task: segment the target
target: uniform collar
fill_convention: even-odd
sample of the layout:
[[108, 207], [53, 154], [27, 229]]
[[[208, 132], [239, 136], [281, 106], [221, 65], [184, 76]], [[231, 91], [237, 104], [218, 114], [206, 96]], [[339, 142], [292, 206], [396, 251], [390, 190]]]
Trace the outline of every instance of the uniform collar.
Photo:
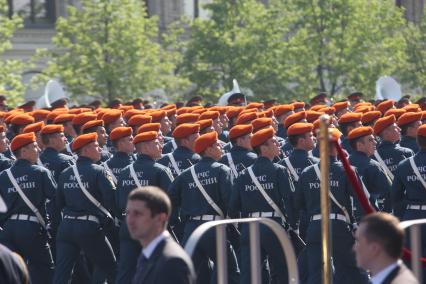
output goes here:
[[132, 158], [130, 157], [134, 154], [128, 154], [124, 152], [120, 152], [118, 151], [114, 153], [114, 156], [117, 156], [121, 158]]
[[355, 150], [351, 153], [359, 156], [362, 156], [366, 158], [368, 158], [368, 156], [364, 153], [360, 151], [356, 150]]
[[87, 157], [83, 156], [79, 156], [77, 160], [77, 163], [88, 163], [92, 164], [94, 163], [93, 160]]
[[212, 158], [210, 157], [205, 157], [203, 156], [200, 162], [209, 163], [217, 162]]
[[262, 156], [258, 156], [257, 161], [255, 162], [260, 163], [272, 163], [272, 161], [267, 158]]
[[180, 152], [189, 153], [193, 154], [193, 150], [192, 152], [189, 148], [183, 146], [179, 146], [173, 151]]
[[232, 147], [230, 151], [234, 152], [239, 151], [244, 152], [248, 152], [249, 150], [243, 147], [236, 145]]
[[145, 154], [138, 153], [137, 156], [137, 160], [147, 160], [154, 161], [151, 157]]
[[20, 166], [27, 165], [31, 165], [33, 164], [29, 161], [25, 159], [17, 159], [15, 163], [15, 165]]
[[308, 156], [308, 151], [302, 149], [298, 149], [295, 148], [294, 147], [293, 152], [295, 155], [299, 155]]
[[47, 147], [42, 151], [45, 152], [50, 153], [48, 152], [54, 153], [58, 153], [58, 151], [51, 147]]

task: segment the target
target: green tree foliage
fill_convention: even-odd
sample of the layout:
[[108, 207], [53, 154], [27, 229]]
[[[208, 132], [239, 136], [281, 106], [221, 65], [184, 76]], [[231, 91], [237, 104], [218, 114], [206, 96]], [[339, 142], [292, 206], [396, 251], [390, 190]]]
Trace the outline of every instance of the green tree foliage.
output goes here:
[[145, 92], [157, 88], [162, 88], [168, 90], [177, 90], [184, 81], [172, 76], [178, 56], [176, 52], [166, 51], [159, 43], [157, 17], [148, 18], [142, 1], [134, 0], [81, 0], [82, 8], [68, 7], [68, 17], [58, 19], [56, 26], [56, 36], [52, 39], [57, 49], [48, 51], [39, 51], [38, 58], [45, 56], [49, 58], [48, 65], [41, 80], [45, 81], [53, 77], [58, 77], [74, 98], [93, 96], [101, 97], [108, 101], [115, 98], [130, 99], [142, 96]]
[[395, 75], [406, 64], [405, 41], [403, 34], [406, 24], [401, 12], [391, 1], [371, 0], [366, 4], [365, 0], [271, 0], [266, 7], [257, 0], [216, 0], [205, 6], [211, 13], [210, 19], [196, 19], [190, 25], [191, 37], [187, 44], [182, 70], [197, 87], [196, 92], [216, 99], [224, 91], [230, 89], [232, 79], [236, 78], [242, 86], [251, 89], [258, 99], [270, 97], [276, 97], [283, 100], [308, 98], [318, 91], [327, 91], [333, 96], [347, 93], [354, 90], [364, 91], [368, 95], [374, 95], [375, 81], [382, 75]]
[[408, 68], [404, 74], [405, 75], [403, 79], [405, 83], [409, 84], [411, 87], [415, 88], [419, 87], [422, 91], [426, 90], [426, 8], [421, 23], [417, 25], [410, 23], [406, 34], [407, 44], [407, 48], [408, 60], [409, 64]]
[[[9, 105], [15, 105], [22, 102], [23, 95], [25, 88], [21, 81], [22, 77], [21, 76], [23, 68], [23, 63], [16, 60], [5, 60], [0, 58], [0, 92], [7, 94], [7, 100]], [[16, 29], [22, 26], [22, 20], [16, 16], [9, 18], [8, 15], [6, 1], [0, 1], [0, 56], [7, 50], [12, 48], [11, 39]]]

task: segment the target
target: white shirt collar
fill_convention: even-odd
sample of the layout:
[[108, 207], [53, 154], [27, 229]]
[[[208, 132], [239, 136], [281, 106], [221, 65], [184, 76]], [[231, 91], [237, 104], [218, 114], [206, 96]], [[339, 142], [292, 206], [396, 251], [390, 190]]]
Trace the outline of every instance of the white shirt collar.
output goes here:
[[381, 284], [384, 280], [391, 272], [394, 269], [399, 265], [400, 260], [397, 261], [389, 265], [382, 270], [374, 276], [370, 280], [372, 284]]
[[143, 248], [142, 252], [147, 259], [149, 259], [152, 254], [159, 243], [164, 239], [169, 236], [169, 233], [167, 231], [163, 231], [163, 233], [159, 235], [154, 239], [144, 248]]

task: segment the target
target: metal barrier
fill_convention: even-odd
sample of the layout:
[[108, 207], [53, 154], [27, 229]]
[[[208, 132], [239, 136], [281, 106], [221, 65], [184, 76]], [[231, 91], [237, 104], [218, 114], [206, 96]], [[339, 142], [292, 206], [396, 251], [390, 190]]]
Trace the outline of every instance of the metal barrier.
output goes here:
[[284, 252], [288, 269], [288, 275], [289, 283], [299, 283], [298, 271], [296, 258], [292, 244], [286, 232], [281, 225], [271, 219], [263, 218], [246, 218], [242, 219], [228, 219], [224, 220], [207, 222], [201, 225], [192, 233], [185, 246], [185, 251], [192, 257], [198, 242], [206, 231], [216, 226], [216, 253], [217, 259], [215, 264], [217, 268], [217, 283], [227, 284], [227, 266], [226, 243], [226, 225], [241, 223], [249, 223], [251, 272], [251, 283], [261, 283], [261, 268], [260, 259], [261, 255], [260, 250], [260, 244], [259, 223], [268, 227], [275, 234], [279, 241]]
[[419, 283], [423, 283], [422, 267], [422, 263], [419, 259], [422, 257], [421, 234], [420, 225], [426, 224], [426, 219], [420, 219], [416, 220], [403, 221], [399, 224], [404, 230], [410, 227], [410, 235], [411, 257], [411, 261], [412, 271], [419, 281]]

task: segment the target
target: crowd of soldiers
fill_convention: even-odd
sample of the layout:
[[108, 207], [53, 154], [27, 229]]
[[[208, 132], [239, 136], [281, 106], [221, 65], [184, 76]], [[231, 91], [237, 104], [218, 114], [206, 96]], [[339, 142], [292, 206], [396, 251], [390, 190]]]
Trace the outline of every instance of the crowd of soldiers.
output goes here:
[[[426, 218], [426, 124], [426, 103], [422, 99], [415, 105], [406, 97], [397, 102], [390, 100], [363, 102], [361, 93], [353, 93], [345, 100], [331, 104], [325, 93], [314, 97], [308, 104], [298, 101], [281, 105], [274, 101], [245, 103], [245, 95], [235, 94], [230, 97], [228, 106], [201, 106], [201, 97], [190, 100], [186, 105], [166, 104], [156, 109], [142, 103], [140, 99], [128, 104], [118, 102], [103, 109], [99, 102], [90, 106], [68, 108], [62, 100], [48, 109], [32, 109], [33, 103], [0, 113], [0, 194], [9, 209], [1, 217], [0, 243], [21, 255], [27, 263], [32, 283], [131, 283], [141, 249], [140, 244], [131, 238], [125, 221], [127, 196], [136, 187], [156, 186], [167, 192], [172, 203], [173, 211], [168, 227], [170, 233], [183, 247], [195, 228], [206, 222], [228, 218], [262, 217], [275, 220], [289, 233], [297, 255], [301, 278], [304, 283], [321, 283], [321, 236], [319, 146], [316, 139], [321, 114], [330, 115], [330, 138], [341, 142], [371, 204], [379, 211], [391, 212], [403, 220]], [[364, 213], [338, 157], [335, 144], [330, 143], [330, 182], [333, 270], [335, 283], [368, 283], [368, 273], [357, 267], [353, 250], [354, 238], [352, 234]], [[230, 227], [227, 236], [228, 278], [230, 283], [250, 283], [250, 247], [248, 226]], [[263, 283], [287, 283], [287, 272], [284, 254], [275, 235], [265, 227], [260, 226], [262, 275]], [[202, 238], [193, 257], [199, 283], [215, 283], [215, 235], [213, 229]], [[426, 255], [426, 243], [423, 237], [423, 255]]]

